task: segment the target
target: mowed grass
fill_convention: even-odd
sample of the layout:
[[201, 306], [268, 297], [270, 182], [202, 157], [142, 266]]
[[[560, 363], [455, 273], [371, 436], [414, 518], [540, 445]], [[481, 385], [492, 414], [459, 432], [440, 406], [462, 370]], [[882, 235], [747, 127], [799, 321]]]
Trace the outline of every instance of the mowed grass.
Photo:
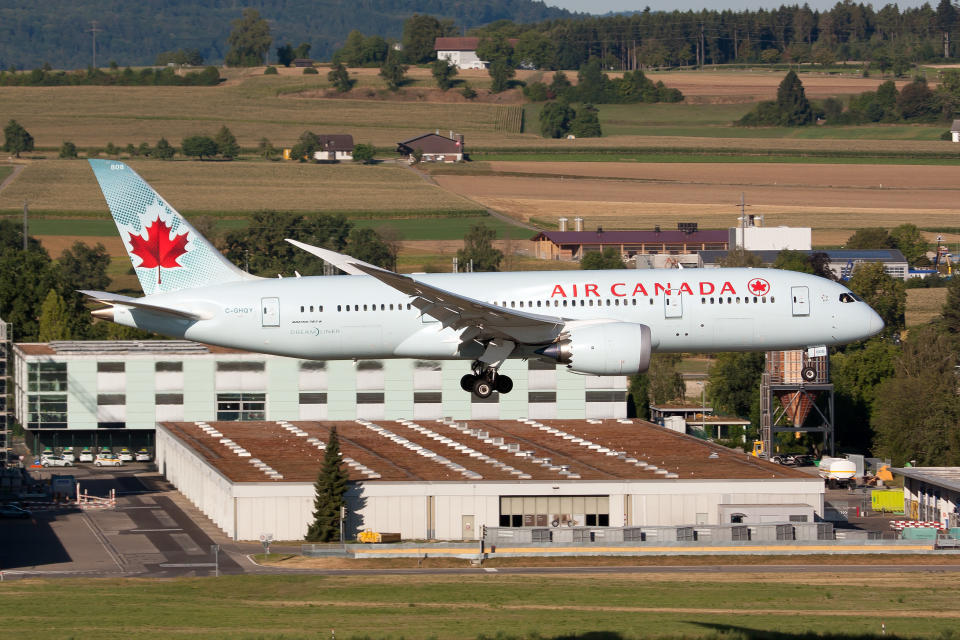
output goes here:
[[[368, 166], [349, 164], [325, 165], [288, 162], [220, 162], [135, 160], [128, 163], [160, 194], [182, 213], [227, 216], [259, 210], [363, 212], [368, 217], [407, 215], [426, 212], [436, 215], [479, 212], [478, 205], [427, 183], [419, 176], [401, 165], [387, 164]], [[106, 214], [106, 205], [90, 166], [86, 161], [45, 160], [32, 163], [0, 193], [0, 215], [22, 211], [23, 200], [27, 200], [31, 211], [37, 213], [59, 213], [68, 217]]]
[[[813, 576], [751, 574], [730, 579], [713, 575], [574, 575], [526, 576], [481, 574], [474, 576], [243, 576], [175, 580], [105, 579], [21, 580], [0, 585], [8, 627], [30, 629], [30, 638], [258, 638], [427, 638], [448, 639], [493, 638], [751, 638], [764, 631], [779, 639], [817, 633], [834, 638], [880, 637], [881, 619], [890, 637], [929, 638], [953, 630], [956, 624], [956, 603], [960, 590], [954, 582], [836, 574]], [[56, 615], [39, 603], [56, 603]], [[719, 636], [718, 631], [741, 632], [730, 636]]]
[[0, 184], [13, 172], [13, 167], [9, 166], [0, 166]]
[[929, 289], [907, 289], [906, 322], [907, 327], [919, 326], [926, 323], [940, 315], [947, 298], [948, 288], [933, 288]]

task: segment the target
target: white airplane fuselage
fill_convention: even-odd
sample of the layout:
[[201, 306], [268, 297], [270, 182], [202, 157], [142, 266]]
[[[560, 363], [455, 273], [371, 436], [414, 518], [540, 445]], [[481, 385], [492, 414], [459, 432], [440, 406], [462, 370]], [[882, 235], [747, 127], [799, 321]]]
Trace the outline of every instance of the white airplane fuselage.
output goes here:
[[[512, 311], [563, 318], [568, 325], [592, 321], [613, 321], [648, 325], [654, 352], [709, 352], [779, 350], [848, 343], [874, 335], [884, 327], [879, 315], [841, 284], [808, 274], [772, 269], [736, 269], [564, 271], [451, 274], [417, 274], [416, 280]], [[202, 319], [174, 318], [148, 310], [117, 306], [112, 310], [114, 322], [191, 340], [239, 349], [307, 359], [398, 358], [475, 359], [484, 351], [481, 344], [460, 340], [460, 331], [447, 328], [410, 305], [412, 298], [370, 276], [350, 275], [240, 281], [150, 295], [151, 303], [189, 310]], [[530, 357], [538, 345], [519, 345], [510, 357]]]

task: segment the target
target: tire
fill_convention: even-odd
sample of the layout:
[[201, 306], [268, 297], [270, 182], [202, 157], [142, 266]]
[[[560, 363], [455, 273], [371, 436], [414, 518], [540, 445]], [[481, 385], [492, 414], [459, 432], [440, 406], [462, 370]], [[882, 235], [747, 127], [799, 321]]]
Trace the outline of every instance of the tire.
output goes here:
[[476, 377], [471, 374], [467, 374], [462, 377], [460, 381], [460, 385], [463, 390], [468, 392], [472, 391]]
[[817, 372], [815, 368], [811, 367], [804, 367], [801, 371], [801, 375], [802, 379], [806, 382], [812, 382], [816, 380], [817, 376]]
[[489, 381], [483, 378], [480, 378], [475, 380], [472, 391], [474, 395], [482, 399], [489, 398], [493, 391], [493, 388]]
[[49, 468], [49, 463], [43, 463], [41, 466], [44, 468]]
[[102, 467], [102, 465], [99, 461], [94, 463], [96, 467]]
[[512, 391], [514, 385], [512, 379], [508, 376], [504, 375], [500, 375], [496, 377], [495, 386], [497, 391], [502, 394], [506, 394]]

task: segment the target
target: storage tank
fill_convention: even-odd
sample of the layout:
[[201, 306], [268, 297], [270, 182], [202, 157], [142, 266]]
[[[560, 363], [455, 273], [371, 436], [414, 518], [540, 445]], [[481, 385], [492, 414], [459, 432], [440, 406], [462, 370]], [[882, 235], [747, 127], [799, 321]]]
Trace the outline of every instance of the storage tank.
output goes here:
[[819, 467], [819, 474], [823, 479], [841, 482], [846, 482], [855, 477], [856, 471], [856, 466], [854, 462], [848, 459], [825, 456], [820, 460]]

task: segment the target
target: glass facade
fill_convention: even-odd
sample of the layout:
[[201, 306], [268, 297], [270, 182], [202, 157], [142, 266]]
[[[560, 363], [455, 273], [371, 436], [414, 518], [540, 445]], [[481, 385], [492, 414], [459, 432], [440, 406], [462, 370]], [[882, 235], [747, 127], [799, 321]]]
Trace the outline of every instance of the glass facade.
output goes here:
[[499, 526], [504, 527], [593, 526], [609, 526], [609, 495], [597, 495], [595, 496], [501, 496], [500, 501], [500, 511]]

